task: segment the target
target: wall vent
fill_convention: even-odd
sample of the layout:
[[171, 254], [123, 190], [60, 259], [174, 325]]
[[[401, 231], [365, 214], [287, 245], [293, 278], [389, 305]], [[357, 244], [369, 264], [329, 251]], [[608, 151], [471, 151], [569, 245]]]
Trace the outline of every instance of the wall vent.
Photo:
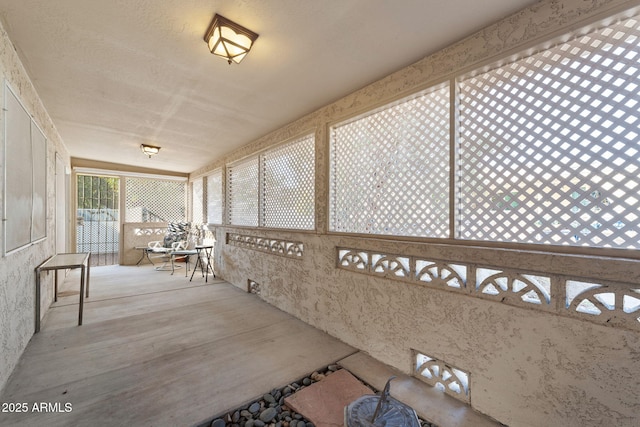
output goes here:
[[454, 367], [445, 362], [429, 356], [416, 350], [412, 350], [413, 368], [414, 376], [439, 390], [468, 404], [470, 403], [470, 375], [469, 373]]
[[251, 279], [247, 279], [247, 292], [253, 294], [260, 295], [260, 284], [255, 281]]

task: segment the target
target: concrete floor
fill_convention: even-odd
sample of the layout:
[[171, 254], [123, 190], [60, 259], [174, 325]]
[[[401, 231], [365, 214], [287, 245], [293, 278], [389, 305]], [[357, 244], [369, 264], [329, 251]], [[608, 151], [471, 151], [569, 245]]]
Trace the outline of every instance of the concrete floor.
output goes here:
[[354, 353], [353, 348], [271, 306], [224, 281], [210, 278], [208, 284], [197, 274], [191, 283], [180, 269], [172, 276], [169, 271], [160, 272], [147, 265], [138, 267], [111, 266], [91, 268], [91, 297], [85, 301], [84, 324], [77, 327], [78, 293], [77, 270], [61, 285], [59, 302], [54, 303], [44, 319], [41, 332], [33, 337], [0, 397], [0, 403], [14, 403], [13, 413], [0, 412], [0, 426], [182, 426], [197, 425], [225, 411], [250, 401], [275, 387], [279, 387]]

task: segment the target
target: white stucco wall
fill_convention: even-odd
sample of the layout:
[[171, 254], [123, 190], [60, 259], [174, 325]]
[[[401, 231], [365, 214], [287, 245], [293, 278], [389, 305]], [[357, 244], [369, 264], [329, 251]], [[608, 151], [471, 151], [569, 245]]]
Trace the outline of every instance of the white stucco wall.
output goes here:
[[[34, 332], [35, 322], [35, 279], [34, 268], [55, 253], [55, 167], [56, 152], [62, 158], [66, 166], [70, 166], [69, 155], [30, 80], [4, 29], [0, 27], [0, 83], [4, 94], [4, 82], [7, 81], [47, 138], [47, 169], [46, 174], [47, 184], [46, 231], [47, 237], [42, 241], [0, 258], [0, 389], [3, 388], [18, 360]], [[44, 315], [53, 297], [52, 274], [43, 275], [43, 290], [46, 285], [47, 292], [43, 292], [41, 314]], [[0, 139], [2, 150], [0, 150], [0, 167], [4, 168], [4, 114], [0, 114]], [[4, 188], [4, 170], [0, 175], [0, 188]], [[0, 242], [4, 241], [3, 231], [0, 227]]]
[[[260, 284], [260, 297], [272, 304], [403, 371], [411, 373], [411, 349], [419, 350], [471, 373], [471, 407], [511, 426], [640, 426], [640, 363], [640, 328], [632, 320], [625, 323], [613, 316], [611, 323], [598, 321], [564, 310], [564, 300], [556, 295], [552, 307], [533, 308], [475, 295], [470, 282], [468, 292], [454, 292], [337, 268], [336, 249], [343, 247], [456, 262], [532, 272], [548, 276], [616, 282], [628, 287], [640, 284], [640, 261], [577, 256], [550, 253], [412, 241], [396, 241], [364, 236], [343, 236], [327, 233], [328, 125], [352, 116], [451, 77], [452, 73], [468, 71], [544, 42], [638, 5], [634, 1], [580, 0], [547, 0], [512, 16], [455, 45], [422, 60], [251, 143], [227, 157], [191, 174], [194, 179], [233, 161], [307, 132], [315, 132], [317, 149], [316, 180], [316, 232], [310, 234], [218, 226], [215, 261], [218, 275], [245, 290], [249, 279]], [[300, 260], [226, 243], [228, 232], [304, 243], [304, 255]]]
[[[588, 257], [421, 243], [395, 242], [381, 239], [282, 232], [249, 232], [245, 229], [222, 227], [218, 229], [216, 260], [217, 274], [246, 290], [248, 279], [259, 283], [261, 298], [378, 359], [407, 373], [412, 374], [412, 348], [451, 364], [471, 374], [471, 404], [473, 408], [511, 426], [637, 426], [640, 421], [640, 366], [636, 362], [640, 356], [640, 327], [623, 328], [594, 324], [589, 319], [553, 314], [543, 308], [504, 304], [498, 300], [382, 278], [336, 268], [336, 247], [354, 247], [389, 253], [449, 260], [453, 262], [515, 269], [552, 275], [565, 275], [569, 272], [575, 277], [613, 278], [635, 284], [640, 283], [640, 261], [610, 260], [599, 263]], [[290, 258], [227, 244], [225, 240], [227, 232], [284, 239], [304, 243], [303, 259]], [[608, 265], [608, 272], [599, 272]]]

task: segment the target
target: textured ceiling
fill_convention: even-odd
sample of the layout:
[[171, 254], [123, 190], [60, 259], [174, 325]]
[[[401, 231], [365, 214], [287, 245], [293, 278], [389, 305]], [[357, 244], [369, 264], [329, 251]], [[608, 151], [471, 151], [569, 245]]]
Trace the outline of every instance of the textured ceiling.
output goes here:
[[[167, 0], [0, 0], [0, 18], [39, 94], [72, 156], [76, 157], [181, 172], [191, 172], [257, 138], [428, 55], [536, 1], [528, 0]], [[208, 52], [203, 36], [215, 12], [239, 23], [261, 35], [243, 63], [230, 65]], [[147, 159], [139, 149], [141, 142], [163, 147], [158, 157]]]

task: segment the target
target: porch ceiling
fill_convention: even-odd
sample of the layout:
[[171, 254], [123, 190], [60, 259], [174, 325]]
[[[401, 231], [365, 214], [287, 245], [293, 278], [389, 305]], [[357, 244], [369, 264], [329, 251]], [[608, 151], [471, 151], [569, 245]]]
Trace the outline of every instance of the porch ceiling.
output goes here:
[[[49, 114], [73, 157], [188, 173], [245, 144], [464, 37], [493, 22], [536, 1], [530, 0], [402, 0], [394, 3], [388, 0], [287, 0], [269, 1], [255, 0], [231, 1], [185, 0], [103, 1], [71, 0], [48, 2], [37, 0], [0, 0], [0, 18]], [[230, 65], [209, 53], [202, 38], [215, 12], [240, 23], [261, 35], [250, 54], [240, 65]], [[160, 154], [150, 160], [140, 152], [141, 143], [162, 146]]]

